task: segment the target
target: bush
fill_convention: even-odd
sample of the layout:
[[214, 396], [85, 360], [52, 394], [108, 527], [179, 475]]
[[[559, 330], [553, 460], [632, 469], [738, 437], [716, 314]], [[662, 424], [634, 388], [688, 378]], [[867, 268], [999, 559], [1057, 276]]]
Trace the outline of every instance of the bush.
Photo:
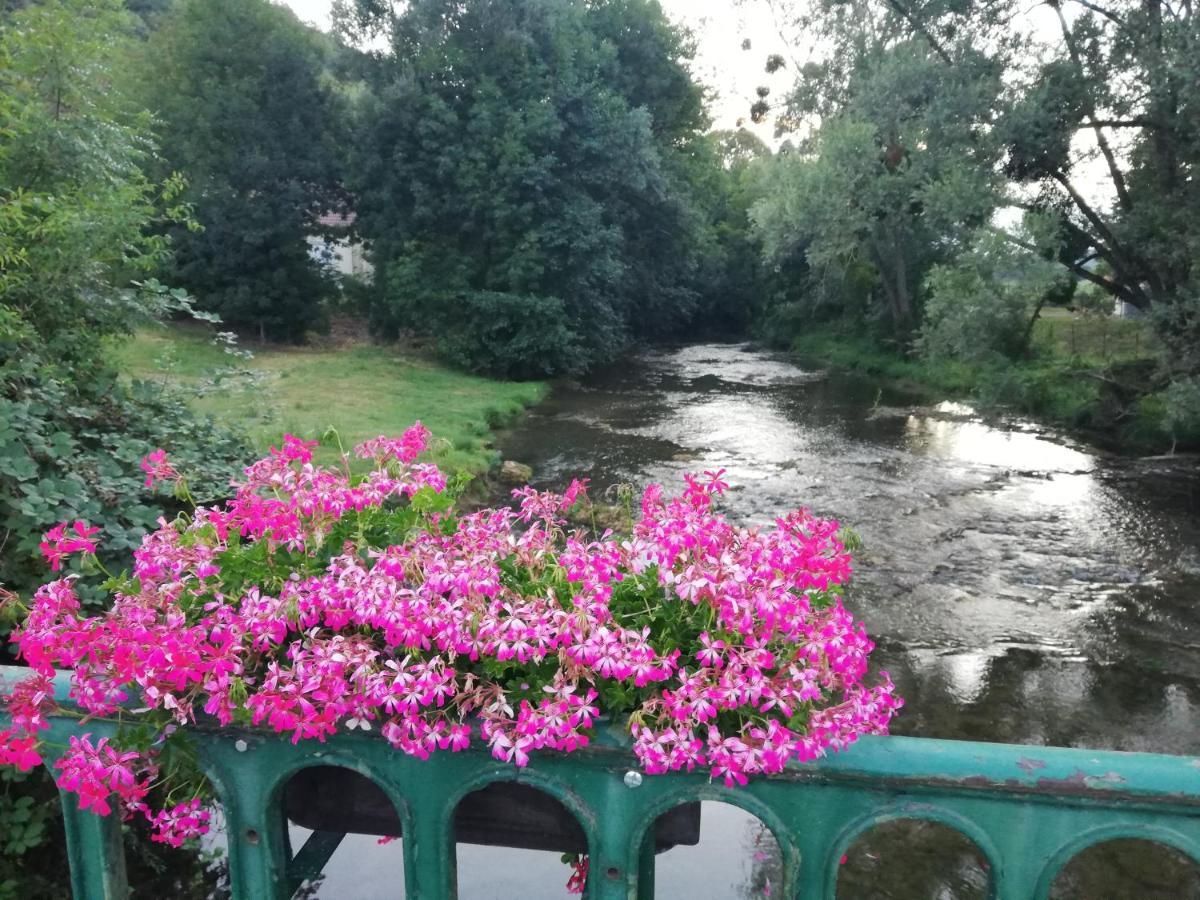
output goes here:
[[80, 519], [101, 528], [105, 547], [115, 557], [138, 547], [143, 533], [154, 526], [160, 516], [179, 507], [175, 500], [155, 498], [145, 487], [139, 460], [155, 447], [166, 447], [195, 473], [189, 492], [200, 502], [222, 498], [248, 447], [236, 434], [194, 416], [181, 397], [145, 383], [123, 386], [112, 372], [99, 372], [91, 382], [78, 384], [35, 359], [25, 358], [0, 368], [0, 531], [8, 536], [0, 560], [0, 584], [21, 592], [29, 589], [44, 572], [37, 548], [42, 535], [55, 522]]
[[436, 345], [440, 353], [452, 362], [472, 371], [512, 378], [534, 378], [560, 374], [576, 374], [585, 368], [577, 335], [567, 323], [565, 304], [559, 298], [481, 291], [460, 293], [431, 313], [436, 322]]
[[1173, 446], [1200, 446], [1200, 376], [1176, 379], [1161, 394], [1161, 422], [1163, 429]]
[[[30, 589], [45, 570], [35, 559], [42, 536], [58, 520], [85, 521], [84, 532], [98, 526], [109, 554], [124, 555], [175, 501], [158, 502], [146, 492], [137, 462], [149, 446], [166, 444], [198, 465], [197, 496], [214, 497], [223, 489], [243, 446], [234, 436], [192, 419], [178, 399], [144, 386], [127, 387], [119, 383], [106, 352], [108, 337], [128, 333], [148, 318], [190, 311], [188, 297], [145, 279], [168, 259], [162, 228], [188, 221], [181, 178], [152, 182], [142, 171], [154, 152], [146, 116], [134, 113], [116, 83], [133, 22], [119, 0], [45, 0], [6, 12], [0, 34], [0, 278], [0, 595], [6, 616], [20, 603], [11, 590]], [[67, 897], [68, 873], [62, 863], [63, 834], [55, 788], [43, 772], [22, 777], [6, 773], [0, 780], [0, 897]], [[191, 889], [197, 869], [179, 876], [143, 841], [130, 856], [131, 872], [149, 896], [203, 895]], [[80, 601], [95, 610], [107, 597], [96, 587], [80, 590]], [[0, 619], [0, 641], [8, 636], [8, 623]]]
[[924, 323], [921, 332], [921, 349], [931, 357], [981, 360], [996, 356], [1015, 358], [1027, 352], [1031, 335], [1031, 322], [1040, 299], [1049, 296], [1063, 279], [1059, 268], [1052, 262], [1024, 251], [1018, 252], [997, 236], [988, 235], [952, 263], [933, 266], [925, 282], [927, 294]]

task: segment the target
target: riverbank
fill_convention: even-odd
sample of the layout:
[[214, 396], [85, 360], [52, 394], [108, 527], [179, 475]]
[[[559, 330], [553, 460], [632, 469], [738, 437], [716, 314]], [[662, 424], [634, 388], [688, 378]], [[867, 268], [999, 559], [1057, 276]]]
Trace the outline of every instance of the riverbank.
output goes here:
[[804, 360], [887, 379], [923, 395], [968, 399], [982, 410], [1021, 414], [1079, 435], [1107, 449], [1134, 454], [1161, 453], [1190, 446], [1192, 436], [1173, 434], [1166, 418], [1163, 399], [1151, 389], [1158, 349], [1146, 325], [1136, 321], [1077, 317], [1057, 309], [1036, 322], [1032, 352], [1028, 359], [972, 362], [927, 359], [904, 354], [898, 347], [888, 347], [865, 335], [826, 328], [812, 329], [794, 338], [790, 350]]
[[445, 469], [480, 474], [489, 470], [499, 458], [492, 446], [496, 431], [517, 421], [525, 409], [541, 400], [547, 388], [543, 382], [504, 382], [455, 371], [417, 354], [354, 340], [308, 346], [251, 346], [249, 358], [228, 354], [205, 332], [169, 328], [144, 331], [112, 348], [121, 372], [152, 384], [171, 385], [188, 392], [197, 411], [243, 431], [258, 450], [264, 450], [286, 433], [321, 442], [317, 459], [332, 461], [338, 452], [334, 428], [345, 447], [380, 434], [397, 434], [414, 421], [420, 419], [438, 439], [431, 458]]

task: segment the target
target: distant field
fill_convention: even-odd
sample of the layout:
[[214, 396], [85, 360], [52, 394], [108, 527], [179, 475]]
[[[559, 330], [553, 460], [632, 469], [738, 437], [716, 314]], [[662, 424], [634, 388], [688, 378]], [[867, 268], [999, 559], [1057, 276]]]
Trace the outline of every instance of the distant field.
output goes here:
[[[283, 347], [251, 348], [254, 357], [246, 362], [229, 356], [204, 333], [171, 329], [145, 331], [113, 348], [120, 369], [134, 378], [174, 385], [196, 394], [193, 405], [200, 411], [242, 429], [260, 450], [267, 448], [287, 432], [309, 439], [322, 439], [322, 455], [327, 462], [336, 456], [337, 441], [324, 433], [335, 427], [347, 449], [359, 441], [382, 434], [395, 435], [419, 418], [441, 441], [432, 458], [449, 470], [485, 471], [495, 458], [488, 446], [492, 429], [512, 420], [544, 395], [545, 385], [539, 382], [501, 382], [453, 371], [428, 360], [369, 345], [330, 348]], [[233, 365], [251, 374], [225, 379], [218, 372]]]
[[1035, 342], [1053, 349], [1055, 355], [1100, 364], [1126, 361], [1151, 356], [1156, 352], [1156, 343], [1150, 326], [1145, 320], [1082, 315], [1060, 308], [1043, 309], [1035, 326]]

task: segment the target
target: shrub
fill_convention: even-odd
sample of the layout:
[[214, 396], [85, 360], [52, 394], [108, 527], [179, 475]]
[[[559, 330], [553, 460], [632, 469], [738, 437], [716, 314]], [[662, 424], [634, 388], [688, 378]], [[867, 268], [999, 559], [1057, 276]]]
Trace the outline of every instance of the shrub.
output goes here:
[[999, 237], [989, 235], [953, 262], [934, 266], [925, 282], [927, 294], [921, 337], [921, 349], [931, 357], [976, 360], [997, 356], [1015, 358], [1027, 352], [1031, 334], [1031, 323], [1040, 299], [1048, 296], [1063, 277], [1054, 263], [1024, 251], [1016, 251]]
[[583, 353], [575, 333], [567, 323], [565, 306], [559, 298], [479, 291], [459, 293], [430, 315], [437, 322], [436, 343], [439, 352], [452, 362], [472, 371], [514, 378], [529, 378], [578, 373], [585, 368]]

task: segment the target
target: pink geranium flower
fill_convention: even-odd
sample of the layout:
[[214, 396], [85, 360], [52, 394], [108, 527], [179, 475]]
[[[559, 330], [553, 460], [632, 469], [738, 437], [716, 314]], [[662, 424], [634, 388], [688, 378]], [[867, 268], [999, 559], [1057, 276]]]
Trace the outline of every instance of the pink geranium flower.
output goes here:
[[97, 546], [94, 536], [100, 532], [100, 527], [89, 527], [85, 522], [78, 520], [71, 524], [61, 523], [47, 531], [38, 547], [44, 557], [50, 562], [52, 571], [59, 571], [65, 558], [75, 552], [95, 553]]
[[8, 729], [0, 732], [0, 765], [15, 766], [20, 772], [29, 772], [36, 766], [42, 764], [42, 758], [35, 748], [37, 741], [35, 737], [22, 734], [14, 729]]
[[155, 481], [172, 481], [178, 478], [178, 474], [166, 456], [165, 450], [159, 448], [144, 456], [140, 463], [141, 469], [146, 473], [145, 488], [153, 488]]

